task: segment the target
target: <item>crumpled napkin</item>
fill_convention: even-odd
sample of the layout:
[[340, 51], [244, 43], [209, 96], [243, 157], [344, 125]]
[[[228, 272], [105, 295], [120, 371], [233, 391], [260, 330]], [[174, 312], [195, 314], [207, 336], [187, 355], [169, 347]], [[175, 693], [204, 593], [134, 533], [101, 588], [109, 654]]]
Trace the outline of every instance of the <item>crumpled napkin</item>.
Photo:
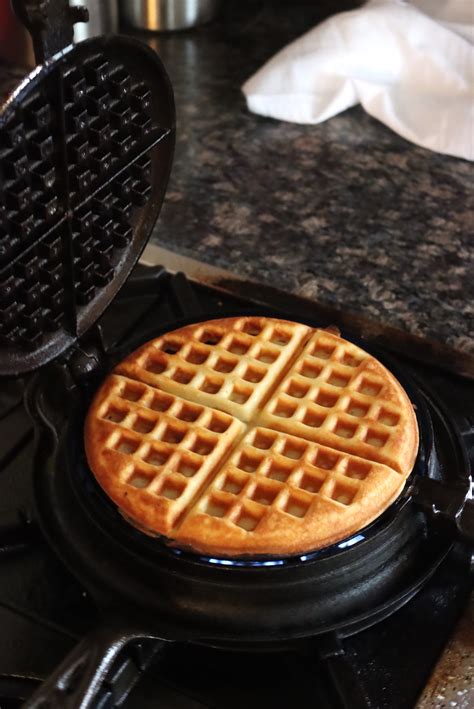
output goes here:
[[371, 0], [361, 8], [332, 16], [286, 47], [271, 59], [242, 86], [250, 110], [261, 115], [304, 124], [319, 123], [358, 103], [370, 114], [413, 143], [438, 152], [474, 160], [474, 21], [472, 0], [415, 0], [411, 3], [400, 0]]

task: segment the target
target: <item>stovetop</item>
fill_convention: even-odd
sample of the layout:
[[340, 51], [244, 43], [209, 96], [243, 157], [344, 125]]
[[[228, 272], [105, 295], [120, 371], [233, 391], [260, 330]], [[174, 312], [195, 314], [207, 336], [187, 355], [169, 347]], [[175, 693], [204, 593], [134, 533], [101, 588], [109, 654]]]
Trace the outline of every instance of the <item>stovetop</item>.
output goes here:
[[[240, 706], [279, 709], [297, 704], [332, 709], [352, 706], [351, 699], [357, 695], [369, 707], [381, 709], [413, 707], [467, 602], [470, 590], [469, 553], [458, 544], [422, 591], [396, 614], [376, 626], [344, 640], [335, 648], [306, 641], [282, 652], [240, 654], [171, 643], [157, 649], [151, 645], [146, 656], [146, 670], [139, 674], [126, 658], [117, 670], [114, 680], [103, 694], [102, 707], [165, 707], [169, 709], [235, 709]], [[88, 594], [50, 551], [36, 523], [31, 481], [32, 429], [22, 402], [26, 379], [3, 381], [0, 393], [0, 562], [1, 566], [0, 603], [0, 709], [18, 706], [56, 666], [78, 639], [101, 620]], [[182, 274], [172, 275], [164, 269], [139, 267], [100, 322], [106, 346], [126, 342], [140, 332], [146, 340], [157, 326], [189, 318], [203, 319], [251, 311], [251, 303], [202, 284], [191, 284]], [[398, 358], [425, 385], [431, 387], [450, 410], [472, 455], [474, 447], [474, 382]], [[332, 672], [334, 659], [347, 668], [347, 675]]]

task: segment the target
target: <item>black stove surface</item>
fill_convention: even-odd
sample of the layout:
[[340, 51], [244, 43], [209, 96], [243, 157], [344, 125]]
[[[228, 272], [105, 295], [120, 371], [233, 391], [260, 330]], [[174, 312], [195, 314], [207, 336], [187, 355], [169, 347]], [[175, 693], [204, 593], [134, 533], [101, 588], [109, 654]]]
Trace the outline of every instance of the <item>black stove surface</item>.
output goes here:
[[[145, 670], [139, 675], [125, 657], [103, 697], [100, 707], [191, 709], [277, 708], [296, 705], [329, 708], [353, 707], [356, 695], [361, 705], [378, 709], [402, 709], [413, 706], [466, 604], [471, 586], [467, 551], [459, 545], [452, 552], [421, 592], [398, 612], [376, 626], [344, 640], [336, 647], [308, 641], [276, 653], [238, 653], [170, 643], [146, 654]], [[22, 400], [26, 379], [3, 381], [0, 393], [0, 628], [0, 709], [18, 706], [30, 695], [39, 682], [53, 670], [81, 636], [101, 620], [87, 593], [51, 552], [36, 523], [31, 481], [32, 431]], [[165, 269], [137, 267], [132, 278], [100, 321], [106, 346], [135, 341], [138, 332], [146, 341], [155, 328], [185, 319], [223, 316], [250, 310], [252, 305], [200, 285], [191, 285], [182, 274], [171, 276]], [[403, 362], [423, 384], [435, 390], [452, 415], [472, 455], [474, 414], [474, 383], [424, 366]], [[339, 670], [334, 673], [335, 657]]]

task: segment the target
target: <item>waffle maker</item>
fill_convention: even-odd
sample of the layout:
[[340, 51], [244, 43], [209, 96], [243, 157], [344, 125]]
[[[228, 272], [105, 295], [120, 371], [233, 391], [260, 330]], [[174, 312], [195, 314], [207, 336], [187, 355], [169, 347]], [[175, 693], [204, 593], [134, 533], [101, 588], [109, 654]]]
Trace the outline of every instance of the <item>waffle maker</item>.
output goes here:
[[[138, 42], [125, 37], [96, 38], [71, 48], [73, 16], [65, 0], [14, 4], [33, 36], [38, 66], [5, 101], [0, 113], [0, 168], [3, 174], [0, 195], [0, 374], [10, 376], [36, 371], [27, 391], [27, 405], [35, 425], [34, 487], [39, 521], [48, 542], [91, 594], [102, 613], [103, 623], [80, 643], [25, 706], [32, 707], [105, 707], [108, 678], [126, 645], [140, 668], [146, 641], [184, 641], [243, 651], [276, 648], [317, 636], [322, 654], [337, 658], [336, 639], [356, 633], [388, 616], [409, 600], [433, 574], [458, 539], [474, 542], [474, 513], [469, 496], [471, 466], [464, 446], [435, 400], [420, 392], [386, 356], [371, 350], [396, 374], [415, 405], [422, 440], [415, 468], [405, 492], [375, 523], [331, 548], [290, 558], [214, 559], [171, 548], [158, 539], [150, 539], [125, 522], [98, 487], [86, 464], [82, 441], [84, 416], [95, 389], [124, 351], [105, 351], [96, 321], [117, 292], [138, 259], [159, 212], [171, 167], [174, 141], [174, 106], [171, 86], [158, 56]], [[367, 707], [366, 700], [354, 691], [352, 707]]]

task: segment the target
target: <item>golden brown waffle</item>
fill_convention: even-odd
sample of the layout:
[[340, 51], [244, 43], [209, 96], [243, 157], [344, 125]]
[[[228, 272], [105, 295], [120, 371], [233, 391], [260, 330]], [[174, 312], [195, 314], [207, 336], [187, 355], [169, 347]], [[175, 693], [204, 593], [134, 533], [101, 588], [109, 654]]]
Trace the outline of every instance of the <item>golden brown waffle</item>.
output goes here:
[[197, 539], [208, 553], [234, 555], [251, 551], [257, 554], [295, 553], [326, 546], [334, 541], [348, 536], [367, 524], [380, 514], [380, 500], [384, 499], [388, 504], [398, 496], [405, 480], [397, 473], [386, 466], [359, 458], [279, 432], [263, 428], [255, 428], [248, 433], [183, 522], [179, 530], [179, 542], [195, 547]]
[[399, 383], [378, 361], [359, 348], [329, 332], [281, 320], [242, 317], [214, 321], [186, 327], [149, 342], [121, 363], [98, 391], [86, 420], [85, 441], [89, 464], [100, 484], [127, 517], [143, 530], [164, 535], [177, 544], [215, 555], [268, 554], [285, 555], [320, 548], [348, 536], [373, 520], [399, 495], [414, 464], [418, 442], [416, 419], [411, 404]]
[[294, 363], [258, 419], [261, 424], [375, 461], [384, 463], [403, 475], [411, 471], [417, 453], [418, 437], [416, 423], [408, 397], [398, 382], [380, 362], [356, 346], [328, 332], [316, 331]]
[[116, 371], [172, 393], [227, 412], [247, 422], [255, 415], [263, 399], [271, 389], [309, 331], [305, 325], [261, 318], [234, 318], [190, 326], [174, 332], [148, 343], [117, 367]]
[[[215, 467], [222, 459], [243, 428], [242, 423], [222, 412], [194, 404], [136, 381], [112, 374], [105, 382], [86, 422], [86, 445], [89, 459], [100, 483], [121, 509], [143, 527], [169, 535], [181, 513], [189, 506], [197, 492], [207, 483]], [[101, 461], [96, 469], [93, 460], [98, 455]]]

